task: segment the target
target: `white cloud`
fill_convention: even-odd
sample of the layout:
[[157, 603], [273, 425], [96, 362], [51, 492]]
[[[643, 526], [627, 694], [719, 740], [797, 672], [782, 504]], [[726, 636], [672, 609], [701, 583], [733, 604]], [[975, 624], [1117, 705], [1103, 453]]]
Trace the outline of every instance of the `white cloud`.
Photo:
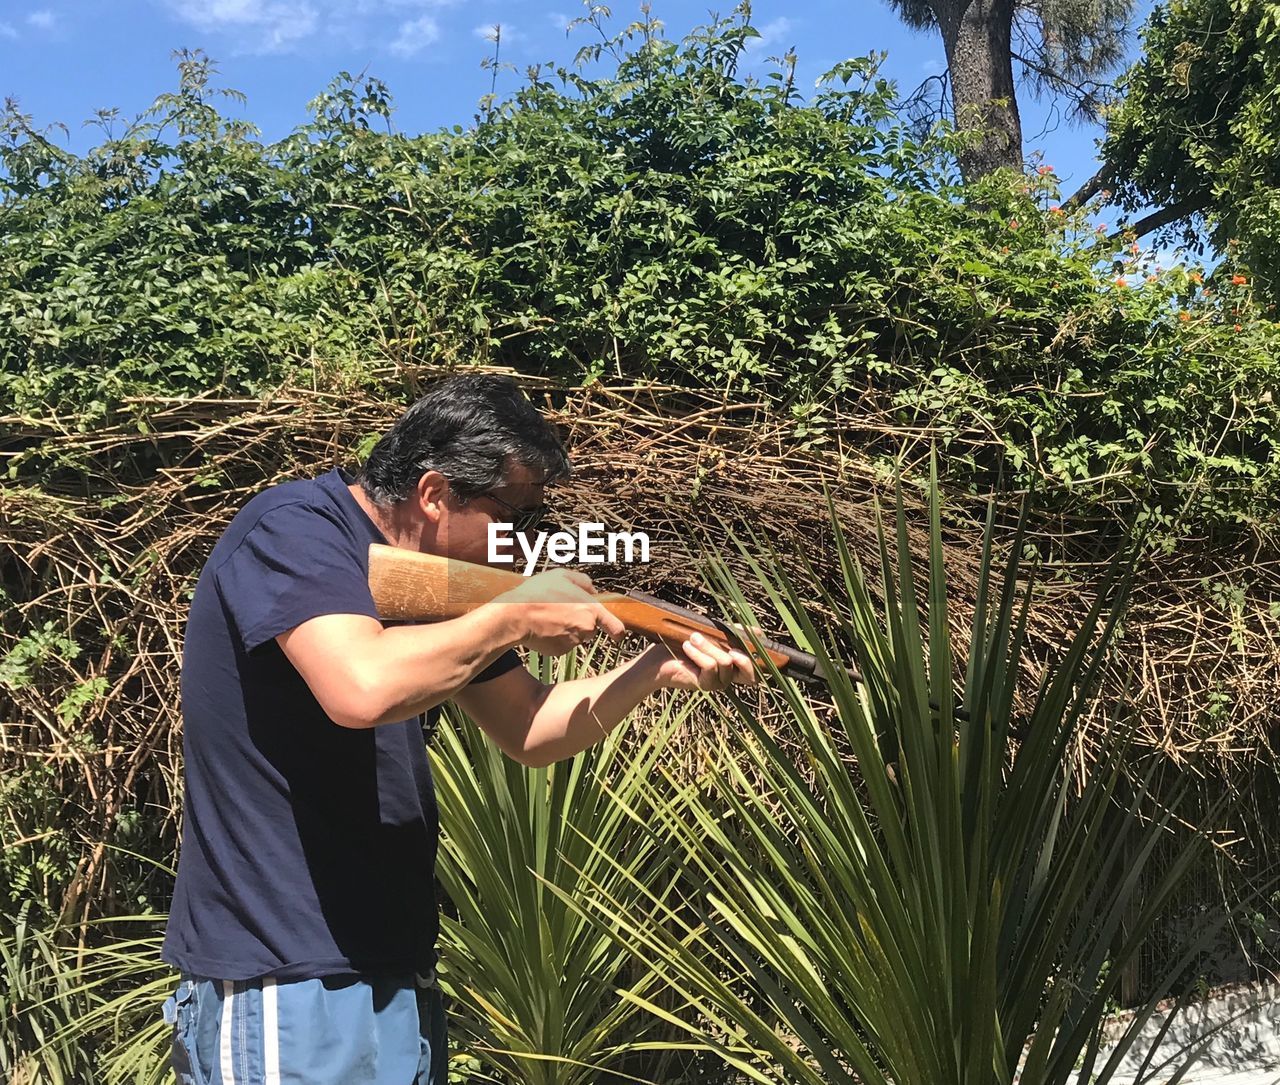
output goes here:
[[473, 28], [473, 34], [480, 39], [491, 42], [495, 41], [500, 27], [501, 42], [506, 43], [511, 43], [523, 40], [525, 36], [514, 25], [506, 23], [498, 24], [483, 24]]
[[180, 19], [205, 31], [231, 31], [237, 33], [244, 48], [254, 52], [279, 52], [314, 33], [319, 22], [319, 11], [307, 0], [276, 0], [262, 4], [254, 0], [169, 0], [169, 6]]
[[566, 31], [571, 20], [569, 16], [558, 12], [547, 13], [547, 20], [557, 29], [561, 31]]
[[27, 24], [35, 28], [43, 30], [51, 29], [54, 25], [56, 20], [56, 16], [51, 10], [45, 9], [41, 9], [32, 12], [26, 16], [26, 20]]
[[920, 64], [920, 71], [923, 76], [932, 76], [941, 74], [945, 68], [944, 62], [937, 58], [931, 58]]
[[16, 29], [11, 25], [7, 23], [0, 23], [0, 38], [7, 38], [12, 39], [18, 36]]
[[418, 10], [423, 11], [455, 6], [461, 0], [356, 0], [354, 5], [335, 2], [331, 4], [335, 11], [353, 11], [359, 14], [374, 14], [385, 13], [388, 9], [397, 11]]
[[391, 53], [403, 58], [415, 56], [423, 49], [437, 41], [440, 36], [439, 24], [430, 15], [426, 15], [402, 23], [395, 38], [389, 45]]
[[760, 36], [749, 41], [745, 48], [747, 52], [755, 52], [777, 44], [791, 32], [793, 24], [790, 19], [783, 17], [778, 17], [761, 26], [757, 27]]
[[[413, 56], [440, 39], [441, 31], [433, 13], [459, 5], [463, 0], [155, 0], [182, 21], [203, 31], [225, 34], [240, 51], [263, 53], [289, 51], [307, 40], [322, 36], [330, 42], [340, 40], [347, 44], [377, 36], [393, 54], [403, 57]], [[507, 40], [507, 29], [504, 25], [503, 36]]]

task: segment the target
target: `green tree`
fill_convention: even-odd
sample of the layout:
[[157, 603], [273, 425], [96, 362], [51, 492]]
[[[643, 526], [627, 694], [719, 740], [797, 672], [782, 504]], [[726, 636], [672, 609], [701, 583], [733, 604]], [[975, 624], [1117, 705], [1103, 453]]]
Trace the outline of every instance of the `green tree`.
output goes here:
[[1097, 187], [1108, 187], [1121, 206], [1132, 213], [1153, 207], [1130, 227], [1137, 236], [1163, 229], [1192, 243], [1206, 236], [1218, 253], [1229, 253], [1237, 240], [1238, 254], [1266, 293], [1274, 297], [1280, 284], [1280, 54], [1280, 3], [1253, 0], [1176, 0], [1157, 9], [1143, 30], [1144, 53], [1122, 80], [1126, 96], [1109, 118], [1103, 150], [1104, 168]]
[[1022, 135], [1017, 90], [1020, 83], [1037, 93], [1064, 96], [1077, 116], [1096, 117], [1106, 87], [1096, 80], [1119, 63], [1134, 0], [888, 0], [906, 24], [920, 30], [938, 30], [944, 46], [950, 90], [950, 110], [957, 129], [971, 135], [957, 155], [962, 174], [970, 182], [1000, 167], [1022, 168]]

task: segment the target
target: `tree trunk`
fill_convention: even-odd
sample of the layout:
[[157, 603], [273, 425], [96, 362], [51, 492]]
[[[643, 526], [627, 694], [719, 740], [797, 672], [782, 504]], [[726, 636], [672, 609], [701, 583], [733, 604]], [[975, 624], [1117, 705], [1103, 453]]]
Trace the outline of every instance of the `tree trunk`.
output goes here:
[[1003, 166], [1022, 170], [1022, 135], [1013, 74], [1011, 38], [1015, 0], [932, 0], [950, 71], [956, 126], [962, 132], [982, 133], [973, 144], [957, 154], [964, 181], [971, 182]]

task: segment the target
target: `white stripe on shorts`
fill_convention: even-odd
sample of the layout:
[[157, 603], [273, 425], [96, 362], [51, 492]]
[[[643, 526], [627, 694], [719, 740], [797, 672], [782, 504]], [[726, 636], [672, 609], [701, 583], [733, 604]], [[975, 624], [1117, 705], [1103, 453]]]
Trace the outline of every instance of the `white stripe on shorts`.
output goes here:
[[234, 982], [230, 980], [223, 980], [223, 998], [222, 1015], [220, 1023], [220, 1041], [219, 1076], [221, 1085], [235, 1085], [235, 1072], [232, 1054], [232, 1026], [234, 1003]]
[[277, 986], [275, 977], [267, 976], [262, 979], [262, 994], [264, 1061], [264, 1085], [280, 1085]]

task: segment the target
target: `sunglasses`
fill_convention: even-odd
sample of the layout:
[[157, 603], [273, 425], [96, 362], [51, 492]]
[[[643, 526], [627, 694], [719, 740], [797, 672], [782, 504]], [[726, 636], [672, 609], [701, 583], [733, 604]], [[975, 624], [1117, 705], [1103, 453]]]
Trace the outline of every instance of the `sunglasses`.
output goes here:
[[490, 500], [502, 507], [508, 513], [514, 532], [518, 533], [532, 530], [540, 524], [548, 513], [548, 507], [545, 503], [529, 508], [523, 508], [513, 505], [491, 493], [484, 493], [475, 496]]

